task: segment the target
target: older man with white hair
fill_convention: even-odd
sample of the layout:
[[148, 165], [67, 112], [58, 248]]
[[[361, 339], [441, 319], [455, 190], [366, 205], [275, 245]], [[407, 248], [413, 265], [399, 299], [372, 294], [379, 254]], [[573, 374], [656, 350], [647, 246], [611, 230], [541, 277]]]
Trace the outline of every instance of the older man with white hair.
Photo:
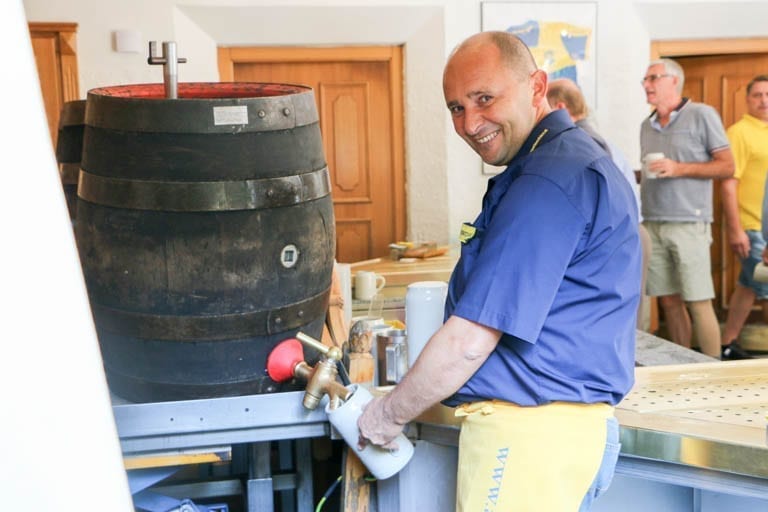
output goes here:
[[[711, 276], [710, 248], [713, 217], [713, 179], [723, 179], [734, 175], [734, 161], [720, 116], [714, 108], [682, 97], [684, 73], [679, 64], [669, 58], [651, 61], [641, 82], [648, 102], [656, 109], [642, 123], [640, 133], [641, 154], [648, 172], [644, 173], [641, 184], [642, 216], [653, 243], [647, 281], [647, 294], [659, 297], [670, 339], [683, 346], [690, 347], [693, 334], [704, 354], [719, 358], [721, 354], [720, 327], [713, 308], [714, 288]], [[652, 153], [660, 153], [664, 156], [649, 163], [645, 157]]]

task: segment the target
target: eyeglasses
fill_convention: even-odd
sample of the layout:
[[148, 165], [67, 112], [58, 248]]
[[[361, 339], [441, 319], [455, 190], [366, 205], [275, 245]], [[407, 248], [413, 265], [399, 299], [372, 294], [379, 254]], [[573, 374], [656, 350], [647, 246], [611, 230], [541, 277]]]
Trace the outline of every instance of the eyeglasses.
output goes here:
[[644, 77], [641, 81], [641, 85], [644, 85], [646, 81], [647, 82], [654, 83], [658, 80], [664, 77], [668, 77], [673, 75], [667, 74], [651, 74], [653, 75], [648, 75]]

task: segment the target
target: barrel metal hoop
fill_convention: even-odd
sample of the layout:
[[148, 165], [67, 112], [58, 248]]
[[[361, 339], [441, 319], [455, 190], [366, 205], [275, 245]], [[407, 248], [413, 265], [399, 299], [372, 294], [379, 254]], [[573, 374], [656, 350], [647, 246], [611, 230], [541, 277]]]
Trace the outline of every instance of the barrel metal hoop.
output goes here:
[[198, 316], [164, 315], [141, 313], [120, 310], [97, 304], [92, 304], [96, 326], [105, 331], [135, 338], [154, 340], [185, 341], [224, 341], [270, 335], [288, 331], [307, 324], [314, 319], [324, 317], [328, 307], [329, 288], [321, 293], [304, 300], [282, 307], [266, 310], [234, 314]]
[[230, 181], [173, 182], [165, 181], [137, 180], [100, 176], [81, 169], [77, 196], [86, 201], [105, 206], [128, 209], [182, 212], [253, 210], [289, 206], [318, 199], [330, 195], [330, 180], [327, 166], [318, 170], [306, 172], [299, 171], [293, 175], [284, 177]]
[[75, 100], [71, 101], [65, 102], [60, 113], [59, 128], [62, 128], [70, 126], [80, 126], [84, 125], [86, 105], [86, 100]]
[[258, 132], [289, 130], [319, 122], [319, 115], [315, 106], [314, 93], [310, 90], [294, 94], [267, 97], [245, 98], [169, 99], [153, 99], [113, 97], [89, 93], [85, 113], [85, 125], [124, 132], [167, 133], [196, 133], [200, 134]]
[[75, 185], [78, 183], [78, 179], [80, 168], [80, 162], [76, 163], [59, 163], [59, 172], [62, 184], [69, 185]]

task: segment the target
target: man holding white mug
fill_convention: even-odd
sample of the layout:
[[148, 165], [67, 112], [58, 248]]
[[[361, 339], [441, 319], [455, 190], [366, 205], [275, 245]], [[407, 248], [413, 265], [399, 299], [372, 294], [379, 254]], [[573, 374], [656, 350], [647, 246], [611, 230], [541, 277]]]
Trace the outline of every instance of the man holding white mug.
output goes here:
[[684, 73], [679, 64], [669, 58], [651, 61], [642, 82], [648, 103], [656, 109], [641, 125], [640, 139], [644, 173], [641, 185], [642, 213], [645, 225], [652, 239], [652, 249], [648, 271], [647, 290], [649, 295], [659, 297], [669, 335], [675, 343], [690, 347], [693, 333], [703, 353], [717, 358], [721, 357], [721, 340], [719, 324], [711, 301], [714, 297], [710, 259], [711, 225], [713, 221], [712, 180], [731, 177], [734, 171], [734, 161], [720, 116], [714, 108], [682, 97]]
[[659, 176], [651, 169], [651, 164], [656, 161], [664, 159], [665, 157], [664, 153], [656, 152], [652, 153], [648, 153], [643, 156], [642, 163], [643, 179], [655, 179]]
[[358, 421], [361, 449], [371, 443], [389, 449], [406, 424], [437, 402], [453, 407], [460, 426], [456, 483], [456, 511], [501, 510], [586, 511], [609, 485], [619, 456], [619, 424], [612, 411], [633, 385], [637, 305], [640, 298], [641, 258], [637, 209], [630, 207], [634, 191], [610, 158], [583, 130], [578, 129], [564, 110], [552, 110], [546, 98], [548, 79], [523, 41], [509, 32], [480, 32], [463, 41], [450, 55], [443, 74], [443, 93], [456, 133], [488, 164], [507, 168], [490, 179], [477, 218], [463, 224], [459, 236], [462, 252], [449, 281], [444, 323], [431, 337], [406, 375], [390, 392], [371, 401]]

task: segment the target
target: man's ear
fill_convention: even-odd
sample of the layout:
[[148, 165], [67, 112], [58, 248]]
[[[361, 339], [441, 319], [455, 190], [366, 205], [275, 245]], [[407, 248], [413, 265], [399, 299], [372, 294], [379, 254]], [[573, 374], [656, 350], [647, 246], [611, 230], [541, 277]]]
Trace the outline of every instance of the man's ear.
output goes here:
[[530, 78], [533, 91], [533, 104], [536, 106], [540, 105], [542, 101], [547, 101], [546, 95], [547, 91], [548, 77], [545, 71], [538, 69], [531, 74]]

